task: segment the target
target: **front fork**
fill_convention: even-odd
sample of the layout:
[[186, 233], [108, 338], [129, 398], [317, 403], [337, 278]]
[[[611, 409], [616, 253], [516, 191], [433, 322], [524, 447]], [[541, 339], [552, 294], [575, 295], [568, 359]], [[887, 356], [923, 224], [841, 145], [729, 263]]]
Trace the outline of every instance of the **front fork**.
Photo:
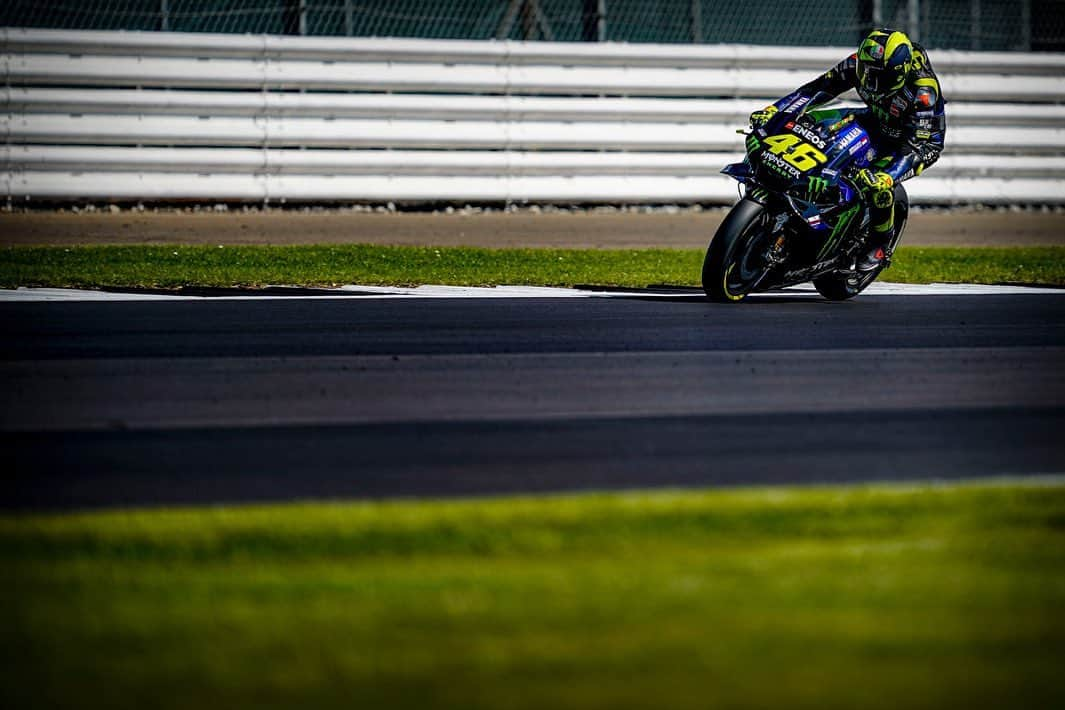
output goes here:
[[770, 234], [773, 238], [763, 256], [764, 267], [761, 274], [748, 291], [754, 292], [776, 268], [785, 262], [787, 241], [784, 226], [790, 217], [785, 213], [780, 213], [775, 219], [770, 229]]

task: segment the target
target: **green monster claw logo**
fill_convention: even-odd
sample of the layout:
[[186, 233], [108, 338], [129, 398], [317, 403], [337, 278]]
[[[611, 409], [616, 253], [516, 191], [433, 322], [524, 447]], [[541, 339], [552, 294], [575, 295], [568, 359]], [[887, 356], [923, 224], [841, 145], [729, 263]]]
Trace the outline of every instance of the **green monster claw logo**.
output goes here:
[[831, 252], [831, 251], [846, 232], [847, 228], [859, 210], [859, 205], [856, 204], [839, 216], [838, 221], [829, 236], [824, 243], [822, 248], [816, 258], [821, 259]]
[[751, 153], [755, 152], [759, 146], [759, 142], [758, 138], [753, 135], [749, 135], [746, 140], [746, 147], [748, 152]]
[[876, 116], [882, 121], [887, 122], [891, 121], [891, 117], [889, 112], [878, 106], [874, 105], [870, 105], [869, 107]]
[[812, 202], [818, 198], [824, 191], [828, 187], [828, 183], [826, 179], [819, 177], [808, 177], [808, 189], [807, 194], [808, 200]]

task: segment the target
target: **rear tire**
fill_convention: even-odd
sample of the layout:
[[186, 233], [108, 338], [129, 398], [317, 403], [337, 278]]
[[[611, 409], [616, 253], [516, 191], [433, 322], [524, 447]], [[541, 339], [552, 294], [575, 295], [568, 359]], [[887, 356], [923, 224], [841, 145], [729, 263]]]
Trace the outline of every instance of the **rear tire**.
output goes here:
[[[862, 292], [872, 283], [886, 267], [882, 266], [868, 272], [847, 274], [831, 273], [815, 278], [813, 283], [817, 291], [828, 300], [839, 301], [850, 299]], [[905, 227], [908, 216], [908, 196], [903, 186], [900, 184], [895, 186], [895, 234], [890, 245], [891, 251], [897, 246]]]
[[734, 206], [714, 235], [708, 247], [702, 270], [702, 285], [707, 297], [714, 302], [735, 303], [743, 300], [762, 277], [764, 269], [750, 262], [758, 237], [763, 235], [758, 231], [764, 228], [765, 209], [762, 204], [750, 199], [744, 198]]

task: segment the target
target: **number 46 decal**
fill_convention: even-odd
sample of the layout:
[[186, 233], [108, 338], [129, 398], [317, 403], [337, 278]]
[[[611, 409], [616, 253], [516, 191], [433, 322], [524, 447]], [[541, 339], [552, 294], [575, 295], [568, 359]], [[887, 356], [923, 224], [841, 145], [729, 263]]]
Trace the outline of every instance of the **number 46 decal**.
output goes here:
[[778, 155], [790, 152], [782, 156], [784, 160], [799, 170], [805, 172], [827, 161], [827, 157], [812, 144], [802, 141], [799, 136], [792, 134], [780, 134], [765, 138], [764, 143], [768, 145], [771, 153]]

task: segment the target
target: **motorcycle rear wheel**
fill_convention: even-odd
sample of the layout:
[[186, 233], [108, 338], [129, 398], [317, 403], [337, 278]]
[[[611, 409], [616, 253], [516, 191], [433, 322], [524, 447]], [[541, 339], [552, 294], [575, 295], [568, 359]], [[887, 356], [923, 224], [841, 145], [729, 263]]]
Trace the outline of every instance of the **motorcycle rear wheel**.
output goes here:
[[735, 205], [717, 230], [708, 247], [702, 270], [702, 283], [704, 291], [711, 301], [726, 303], [736, 303], [742, 301], [763, 278], [768, 267], [764, 262], [765, 240], [769, 236], [764, 205], [746, 198]]
[[[813, 283], [817, 291], [827, 300], [840, 301], [850, 299], [862, 292], [873, 283], [886, 266], [882, 266], [867, 272], [829, 273], [813, 279]], [[900, 240], [908, 217], [908, 196], [902, 184], [895, 186], [895, 234], [890, 245], [892, 252]]]

